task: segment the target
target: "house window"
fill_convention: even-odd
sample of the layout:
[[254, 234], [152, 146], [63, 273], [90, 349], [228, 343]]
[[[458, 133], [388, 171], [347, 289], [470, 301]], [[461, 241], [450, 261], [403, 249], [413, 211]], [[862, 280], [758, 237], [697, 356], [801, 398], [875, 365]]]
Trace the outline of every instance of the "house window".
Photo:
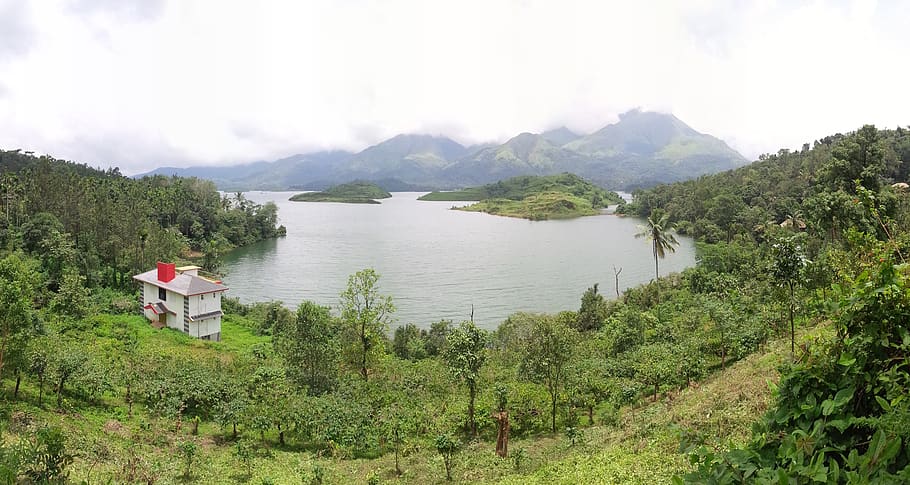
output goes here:
[[158, 287], [158, 298], [163, 301], [167, 301], [166, 300], [167, 291], [163, 288]]

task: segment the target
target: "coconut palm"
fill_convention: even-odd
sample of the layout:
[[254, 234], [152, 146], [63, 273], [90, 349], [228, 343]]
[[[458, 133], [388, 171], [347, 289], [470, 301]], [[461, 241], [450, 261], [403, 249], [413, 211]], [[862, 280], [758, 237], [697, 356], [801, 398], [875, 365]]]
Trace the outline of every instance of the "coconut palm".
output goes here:
[[652, 242], [652, 251], [655, 262], [655, 281], [657, 285], [657, 302], [659, 306], [660, 300], [659, 271], [659, 259], [663, 259], [669, 251], [671, 253], [675, 252], [675, 247], [679, 244], [672, 232], [676, 229], [669, 221], [669, 215], [655, 210], [651, 214], [647, 219], [647, 224], [639, 226], [642, 231], [635, 235], [636, 238], [646, 238]]

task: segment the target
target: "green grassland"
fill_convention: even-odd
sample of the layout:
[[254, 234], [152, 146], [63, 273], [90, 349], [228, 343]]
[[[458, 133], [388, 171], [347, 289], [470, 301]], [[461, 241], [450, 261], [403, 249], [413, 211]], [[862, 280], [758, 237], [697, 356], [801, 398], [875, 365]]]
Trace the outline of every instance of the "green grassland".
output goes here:
[[[150, 412], [145, 406], [135, 405], [131, 416], [123, 396], [109, 393], [91, 398], [78, 394], [68, 394], [61, 409], [55, 409], [46, 388], [42, 406], [37, 405], [37, 388], [31, 380], [24, 381], [17, 400], [10, 400], [10, 427], [3, 436], [9, 444], [23, 428], [39, 423], [60, 427], [67, 434], [69, 447], [80, 450], [70, 468], [70, 479], [77, 483], [117, 483], [130, 480], [159, 483], [277, 483], [318, 483], [316, 476], [322, 477], [322, 483], [446, 483], [441, 459], [434, 448], [420, 441], [402, 446], [400, 461], [402, 476], [396, 476], [393, 453], [362, 457], [350, 456], [340, 449], [314, 449], [299, 441], [279, 446], [274, 429], [252, 438], [258, 442], [249, 471], [237, 460], [237, 444], [228, 430], [210, 421], [202, 421], [195, 432], [193, 421], [185, 418], [182, 422]], [[686, 457], [678, 453], [680, 429], [699, 433], [720, 450], [745, 442], [752, 422], [767, 409], [772, 399], [769, 384], [777, 379], [777, 368], [787, 355], [787, 341], [772, 341], [764, 353], [755, 353], [689, 388], [661, 393], [654, 402], [649, 397], [615, 411], [609, 405], [597, 409], [594, 426], [584, 417], [580, 419], [578, 435], [573, 442], [563, 433], [521, 436], [509, 442], [511, 456], [505, 459], [495, 456], [490, 435], [465, 444], [454, 458], [453, 478], [456, 483], [666, 483], [673, 475], [688, 471]], [[137, 333], [146, 351], [175, 359], [215, 359], [228, 366], [247, 357], [270, 338], [254, 335], [244, 316], [230, 315], [225, 318], [222, 342], [205, 342], [168, 329], [153, 330], [141, 316], [131, 315], [100, 315], [87, 318], [68, 332], [80, 334], [84, 345], [116, 352], [116, 335], [123, 330]], [[182, 476], [185, 465], [178, 447], [190, 441], [197, 448], [189, 477]], [[9, 399], [13, 384], [7, 379], [2, 389]], [[444, 379], [434, 385], [445, 387]], [[393, 371], [406, 376], [407, 370]]]
[[391, 194], [374, 184], [367, 182], [359, 182], [337, 185], [320, 192], [307, 192], [294, 195], [289, 200], [293, 201], [316, 202], [364, 203], [369, 204], [380, 204], [376, 199], [390, 198]]

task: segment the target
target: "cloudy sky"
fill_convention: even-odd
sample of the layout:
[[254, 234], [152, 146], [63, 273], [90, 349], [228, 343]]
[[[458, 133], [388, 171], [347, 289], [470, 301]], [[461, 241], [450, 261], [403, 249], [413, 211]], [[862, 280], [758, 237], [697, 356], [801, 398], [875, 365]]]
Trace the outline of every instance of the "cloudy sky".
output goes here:
[[629, 1], [365, 0], [250, 2], [171, 0], [0, 0], [0, 149], [20, 148], [105, 167], [118, 166], [128, 175], [164, 165], [178, 166], [238, 163], [330, 148], [358, 150], [401, 132], [444, 134], [464, 143], [502, 141], [522, 131], [540, 131], [562, 125], [587, 133], [616, 120], [618, 114], [635, 107], [671, 112], [700, 131], [719, 136], [750, 158], [870, 123], [886, 128], [910, 124], [910, 2], [840, 1]]

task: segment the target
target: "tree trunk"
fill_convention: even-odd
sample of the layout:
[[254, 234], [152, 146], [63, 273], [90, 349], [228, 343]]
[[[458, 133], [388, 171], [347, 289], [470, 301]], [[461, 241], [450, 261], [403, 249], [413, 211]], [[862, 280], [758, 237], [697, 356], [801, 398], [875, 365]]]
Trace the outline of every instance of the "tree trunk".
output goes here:
[[57, 389], [57, 407], [60, 408], [62, 404], [62, 392], [65, 380], [65, 376], [64, 376], [60, 378]]
[[133, 414], [132, 411], [133, 403], [133, 399], [131, 393], [130, 387], [128, 385], [127, 390], [127, 397], [126, 397], [128, 405], [128, 417], [132, 418]]
[[497, 455], [504, 458], [508, 456], [509, 423], [508, 412], [504, 410], [494, 414], [494, 416], [498, 421], [499, 425], [497, 437], [496, 452]]
[[367, 359], [368, 345], [368, 341], [365, 334], [365, 329], [362, 327], [360, 336], [362, 345], [361, 366], [361, 374], [364, 380], [368, 380], [368, 375], [366, 363]]
[[21, 380], [21, 371], [17, 367], [16, 372], [16, 381], [14, 391], [14, 399], [18, 399], [18, 393], [20, 388]]
[[43, 407], [43, 390], [44, 374], [42, 373], [39, 378], [39, 388], [38, 405], [39, 407]]
[[792, 281], [789, 284], [790, 295], [789, 304], [789, 317], [791, 333], [791, 356], [795, 356], [795, 329], [794, 325], [793, 304], [793, 298], [794, 291]]
[[469, 387], [469, 395], [468, 416], [470, 431], [473, 438], [477, 438], [477, 430], [475, 416], [475, 407], [476, 385], [472, 383]]
[[235, 439], [236, 441], [237, 435], [237, 426], [236, 422], [233, 422], [232, 425], [232, 439]]
[[278, 432], [279, 437], [279, 441], [280, 445], [284, 446], [285, 444], [284, 431], [281, 426], [280, 424], [277, 426], [279, 433]]
[[653, 250], [655, 262], [655, 279], [657, 294], [657, 304], [659, 308], [660, 302], [660, 295], [659, 272], [659, 259], [656, 248], [656, 243], [655, 241], [654, 252]]
[[556, 431], [556, 424], [555, 422], [556, 418], [557, 398], [555, 392], [551, 396], [551, 429], [554, 434]]
[[593, 409], [593, 405], [588, 405], [587, 408], [589, 420], [589, 425], [594, 425]]
[[654, 393], [652, 398], [652, 402], [656, 402], [659, 388], [659, 384], [656, 382], [655, 381], [654, 388]]

